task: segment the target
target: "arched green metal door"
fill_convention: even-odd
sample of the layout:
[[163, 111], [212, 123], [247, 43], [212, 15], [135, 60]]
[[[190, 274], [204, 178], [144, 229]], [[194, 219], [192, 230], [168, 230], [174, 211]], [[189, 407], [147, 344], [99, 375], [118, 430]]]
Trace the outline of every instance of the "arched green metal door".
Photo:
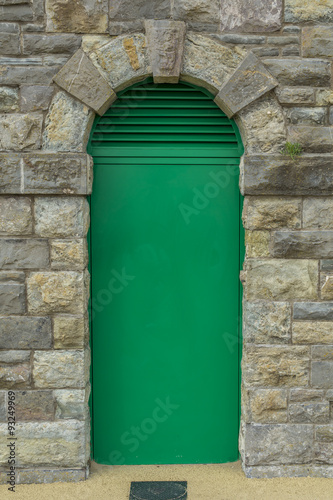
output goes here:
[[90, 233], [92, 329], [92, 391], [94, 458], [98, 463], [113, 464], [216, 463], [238, 460], [239, 404], [239, 331], [240, 197], [238, 185], [239, 158], [243, 150], [237, 128], [214, 103], [209, 92], [188, 84], [154, 85], [149, 80], [122, 93], [106, 114], [96, 119], [87, 151], [94, 157], [94, 184], [91, 199], [91, 229]]

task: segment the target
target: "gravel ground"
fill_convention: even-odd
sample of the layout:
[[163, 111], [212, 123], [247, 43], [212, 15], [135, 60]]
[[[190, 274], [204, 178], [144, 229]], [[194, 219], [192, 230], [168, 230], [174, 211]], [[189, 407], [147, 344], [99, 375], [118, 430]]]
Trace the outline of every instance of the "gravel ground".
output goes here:
[[302, 478], [254, 479], [246, 479], [241, 469], [240, 462], [220, 465], [178, 465], [156, 466], [106, 466], [93, 463], [90, 477], [87, 481], [78, 483], [60, 483], [36, 485], [17, 485], [15, 494], [8, 491], [5, 485], [0, 486], [0, 496], [1, 500], [8, 498], [18, 500], [129, 500], [130, 481], [151, 480], [188, 480], [188, 500], [300, 500], [333, 500], [333, 479]]

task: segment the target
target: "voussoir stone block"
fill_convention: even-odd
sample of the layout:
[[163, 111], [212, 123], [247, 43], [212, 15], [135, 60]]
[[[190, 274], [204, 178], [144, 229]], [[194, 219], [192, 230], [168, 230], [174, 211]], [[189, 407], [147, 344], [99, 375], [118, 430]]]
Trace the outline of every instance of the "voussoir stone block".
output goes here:
[[146, 20], [145, 25], [147, 41], [154, 81], [156, 83], [178, 83], [183, 60], [183, 55], [186, 27], [185, 23], [181, 21], [161, 20]]
[[108, 24], [108, 0], [78, 0], [74, 1], [60, 0], [46, 0], [47, 31], [51, 32], [76, 33], [103, 33], [107, 32]]
[[21, 235], [31, 234], [32, 230], [32, 210], [31, 199], [25, 197], [1, 196], [0, 199], [0, 234]]
[[34, 356], [33, 375], [33, 379], [36, 387], [41, 388], [65, 388], [69, 387], [76, 388], [85, 388], [89, 375], [89, 353], [82, 350], [60, 350], [56, 351], [35, 351]]
[[85, 312], [87, 305], [87, 284], [85, 274], [72, 271], [61, 271], [57, 272], [35, 272], [31, 273], [27, 281], [27, 287], [28, 307], [30, 314], [67, 313], [79, 314]]
[[273, 233], [271, 243], [271, 253], [274, 257], [283, 258], [333, 258], [333, 231], [299, 231], [295, 232], [287, 231], [277, 231]]
[[274, 302], [258, 301], [252, 302], [244, 301], [243, 310], [244, 317], [243, 335], [244, 341], [259, 344], [276, 344], [289, 343], [291, 336], [291, 304], [283, 302]]
[[6, 238], [0, 238], [0, 266], [4, 269], [29, 269], [44, 268], [49, 266], [49, 248], [47, 240], [43, 239], [29, 238], [20, 239], [12, 238], [4, 239]]
[[0, 317], [0, 349], [39, 349], [50, 348], [52, 340], [51, 325], [51, 320], [47, 317], [41, 317], [10, 316], [6, 317]]
[[213, 101], [226, 113], [229, 118], [246, 106], [277, 86], [278, 82], [269, 72], [261, 62], [254, 54], [250, 52], [241, 63], [228, 81], [224, 84]]
[[103, 115], [117, 97], [115, 93], [109, 84], [99, 72], [83, 50], [79, 49], [53, 79], [59, 86], [91, 108], [98, 114]]
[[53, 196], [51, 197], [36, 197], [35, 202], [35, 231], [37, 235], [44, 237], [51, 237], [55, 238], [68, 237], [85, 237], [89, 227], [89, 206], [87, 200], [83, 197], [61, 197]]
[[223, 0], [221, 10], [221, 25], [222, 31], [234, 32], [233, 31], [244, 33], [245, 32], [265, 32], [276, 31], [280, 29], [283, 3], [282, 0], [248, 0], [245, 4], [243, 0]]

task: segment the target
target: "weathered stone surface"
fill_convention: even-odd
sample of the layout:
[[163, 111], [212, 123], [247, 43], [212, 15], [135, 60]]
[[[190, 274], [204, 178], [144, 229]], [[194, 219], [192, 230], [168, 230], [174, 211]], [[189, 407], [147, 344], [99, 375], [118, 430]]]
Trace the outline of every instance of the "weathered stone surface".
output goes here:
[[107, 31], [108, 23], [108, 0], [77, 0], [69, 2], [65, 0], [46, 0], [47, 31], [51, 32], [84, 33], [102, 33]]
[[248, 300], [262, 299], [267, 300], [312, 299], [317, 298], [318, 266], [317, 261], [311, 260], [300, 260], [275, 259], [259, 260], [248, 260], [247, 267], [247, 274], [245, 291], [245, 295]]
[[252, 52], [256, 54], [259, 57], [272, 57], [279, 56], [279, 50], [278, 48], [270, 47], [254, 47], [252, 50]]
[[6, 6], [0, 7], [0, 21], [5, 21], [14, 22], [18, 21], [27, 22], [33, 20], [33, 12], [30, 5], [10, 5]]
[[154, 83], [178, 83], [182, 65], [186, 26], [184, 22], [167, 20], [146, 20], [145, 25], [147, 41], [154, 80]]
[[277, 79], [280, 85], [293, 86], [313, 86], [324, 87], [330, 85], [330, 67], [328, 61], [316, 59], [293, 59], [265, 59], [264, 62], [268, 69]]
[[333, 199], [330, 197], [312, 197], [310, 198], [305, 198], [303, 208], [303, 227], [309, 229], [309, 228], [325, 230], [326, 229], [333, 229]]
[[100, 48], [104, 45], [108, 43], [113, 39], [110, 35], [92, 35], [88, 34], [82, 36], [82, 41], [81, 46], [82, 50], [88, 54]]
[[243, 310], [243, 319], [244, 323], [243, 332], [243, 337], [245, 342], [252, 342], [258, 344], [274, 344], [289, 343], [291, 336], [291, 304], [282, 302], [250, 302], [244, 301]]
[[41, 469], [36, 468], [32, 469], [20, 469], [17, 476], [18, 478], [17, 484], [42, 484], [60, 482], [68, 483], [69, 482], [78, 482], [87, 479], [87, 473], [85, 468], [81, 469], [62, 469], [58, 468], [54, 469]]
[[302, 53], [303, 57], [333, 57], [333, 28], [330, 26], [310, 26], [306, 27], [303, 27], [302, 34]]
[[[314, 345], [312, 348], [312, 358], [315, 359], [332, 360], [333, 360], [333, 346], [331, 345]], [[330, 343], [333, 344], [333, 342]]]
[[70, 240], [66, 240], [51, 240], [51, 268], [56, 269], [81, 270], [85, 269], [88, 263], [87, 239], [82, 239]]
[[333, 321], [333, 302], [295, 302], [293, 309], [293, 318], [297, 320], [313, 320]]
[[0, 349], [39, 349], [50, 348], [52, 340], [51, 327], [51, 322], [50, 318], [44, 317], [28, 317], [10, 316], [8, 317], [0, 317]]
[[44, 268], [49, 266], [49, 248], [47, 240], [41, 239], [16, 239], [12, 238], [8, 239], [0, 239], [0, 266], [4, 269], [25, 269]]
[[282, 7], [282, 0], [275, 0], [260, 2], [256, 0], [250, 0], [245, 3], [241, 0], [226, 0], [222, 2], [221, 15], [221, 27], [223, 31], [256, 32], [263, 32], [278, 31], [281, 25]]
[[0, 283], [16, 283], [16, 282], [20, 283], [24, 283], [25, 281], [25, 274], [24, 272], [14, 271], [8, 270], [10, 271], [0, 271]]
[[288, 421], [287, 410], [287, 390], [281, 389], [258, 389], [253, 391], [249, 391], [249, 403], [250, 419], [249, 421], [257, 423], [284, 423]]
[[43, 119], [42, 115], [36, 114], [12, 114], [10, 115], [0, 115], [0, 150], [12, 150], [17, 151], [40, 148], [42, 124]]
[[50, 153], [41, 153], [37, 152], [24, 155], [22, 167], [23, 173], [23, 190], [25, 194], [31, 193], [34, 194], [64, 194], [68, 195], [77, 194], [90, 194], [92, 186], [90, 177], [91, 161], [90, 157], [85, 154], [75, 153], [60, 153], [56, 154]]
[[[1, 391], [0, 394], [0, 422], [7, 422], [7, 415], [6, 398], [5, 399], [6, 394], [5, 391]], [[1, 481], [0, 484], [2, 484]]]
[[282, 56], [286, 57], [293, 56], [300, 56], [300, 48], [297, 44], [296, 46], [289, 46], [282, 48]]
[[254, 478], [263, 479], [287, 477], [301, 477], [324, 478], [331, 478], [333, 474], [333, 467], [329, 465], [319, 465], [309, 464], [307, 465], [290, 465], [256, 466], [252, 467], [243, 466], [244, 472], [247, 478]]
[[54, 349], [74, 349], [83, 348], [88, 338], [89, 333], [87, 316], [58, 315], [54, 317]]
[[[228, 47], [206, 36], [192, 32], [187, 34], [185, 42], [184, 53], [184, 63], [180, 79], [206, 87], [215, 95], [223, 84], [234, 72], [247, 53], [238, 47], [234, 48]], [[209, 52], [209, 61], [206, 57]]]
[[177, 19], [191, 23], [205, 23], [212, 24], [219, 23], [220, 17], [220, 4], [219, 0], [179, 0], [172, 5], [172, 18]]
[[9, 234], [13, 235], [30, 234], [32, 231], [32, 212], [31, 199], [24, 197], [14, 197], [0, 196], [0, 234]]
[[23, 55], [52, 53], [59, 54], [73, 54], [80, 46], [81, 42], [81, 38], [72, 34], [51, 35], [37, 34], [24, 34], [22, 38], [23, 44]]
[[280, 228], [299, 229], [301, 226], [301, 198], [271, 197], [245, 197], [242, 219], [246, 229], [275, 229]]
[[250, 52], [241, 63], [228, 81], [224, 84], [213, 101], [226, 113], [229, 118], [249, 104], [268, 92], [278, 85], [276, 79], [269, 73], [261, 62], [254, 54]]
[[329, 104], [333, 104], [333, 91], [329, 89], [316, 89], [315, 96], [315, 102], [317, 106], [325, 106]]
[[321, 403], [307, 403], [289, 404], [289, 414], [290, 422], [295, 423], [327, 423], [329, 420], [329, 410], [330, 410], [328, 401]]
[[84, 388], [86, 384], [89, 373], [89, 368], [88, 364], [87, 353], [81, 350], [62, 351], [35, 351], [34, 356], [33, 379], [36, 387], [41, 388]]
[[311, 108], [299, 107], [293, 107], [295, 108], [290, 108], [286, 110], [287, 119], [289, 124], [299, 124], [320, 125], [324, 125], [326, 121], [327, 111], [324, 107], [315, 107]]
[[277, 231], [273, 233], [271, 243], [271, 253], [274, 257], [293, 258], [333, 258], [333, 231], [300, 231], [296, 232], [286, 231]]
[[35, 228], [36, 234], [45, 237], [73, 237], [85, 237], [87, 233], [89, 225], [89, 206], [87, 200], [82, 197], [36, 197], [35, 202]]
[[62, 88], [101, 115], [110, 107], [111, 103], [115, 101], [117, 97], [112, 88], [99, 72], [87, 56], [80, 48], [71, 58], [67, 63], [54, 78], [54, 81]]
[[317, 463], [329, 464], [333, 464], [333, 443], [314, 443], [314, 462]]
[[332, 125], [333, 125], [333, 107], [331, 106], [329, 110], [329, 124]]
[[280, 424], [263, 425], [261, 424], [247, 424], [245, 430], [245, 465], [273, 464], [278, 464], [281, 468], [281, 464], [293, 464], [310, 462], [312, 458], [312, 449], [313, 433], [312, 426], [299, 424], [294, 425]]
[[311, 385], [314, 387], [330, 389], [333, 385], [333, 361], [313, 361], [311, 364]]
[[324, 391], [320, 390], [301, 388], [298, 388], [294, 389], [290, 389], [290, 394], [289, 398], [290, 402], [306, 402], [313, 401], [322, 400], [324, 395]]
[[37, 272], [31, 273], [27, 281], [27, 291], [29, 312], [33, 314], [66, 313], [80, 314], [85, 312], [87, 305], [87, 292], [86, 288], [85, 277], [83, 273], [75, 272], [63, 272]]
[[0, 193], [15, 193], [20, 192], [21, 184], [21, 176], [20, 155], [13, 153], [0, 153]]
[[286, 0], [285, 7], [285, 21], [291, 23], [295, 23], [308, 21], [327, 22], [333, 22], [333, 5], [332, 0], [315, 0], [308, 3], [301, 0]]
[[24, 387], [29, 387], [31, 379], [30, 356], [30, 352], [24, 351], [9, 351], [0, 353], [0, 388], [8, 389]]
[[167, 0], [151, 0], [148, 2], [145, 0], [138, 0], [134, 2], [131, 0], [114, 0], [110, 6], [110, 13], [111, 27], [114, 21], [124, 21], [142, 19], [166, 19], [170, 17], [171, 11], [170, 2]]
[[330, 155], [326, 156], [322, 155], [301, 155], [295, 162], [288, 157], [281, 155], [246, 155], [240, 165], [241, 171], [241, 186], [242, 194], [255, 195], [322, 195], [331, 195], [333, 182], [333, 161]]
[[[0, 87], [0, 113], [2, 113], [18, 111], [19, 107], [18, 98], [18, 91], [16, 88], [6, 87]], [[1, 51], [1, 47], [0, 45], [0, 49]]]
[[277, 36], [268, 36], [266, 40], [267, 40], [267, 44], [275, 46], [284, 46], [294, 44], [299, 44], [299, 37], [294, 35], [285, 35], [283, 36], [279, 35]]
[[43, 110], [47, 110], [49, 106], [53, 94], [54, 88], [51, 86], [35, 86], [25, 85], [21, 87], [21, 94], [20, 107], [22, 112], [38, 111]]
[[333, 276], [327, 276], [326, 275], [325, 280], [321, 288], [321, 298], [324, 300], [333, 300]]
[[16, 417], [19, 422], [24, 421], [34, 421], [54, 420], [54, 400], [52, 391], [48, 390], [43, 391], [39, 390], [29, 391], [15, 391], [15, 405]]
[[[17, 454], [16, 466], [29, 466], [33, 465], [66, 466], [73, 467], [86, 465], [87, 458], [85, 447], [85, 437], [86, 431], [85, 424], [76, 420], [71, 421], [45, 422], [29, 422], [17, 423], [16, 427], [17, 433], [20, 437], [20, 454]], [[7, 445], [6, 423], [0, 426], [0, 441], [1, 445], [0, 460], [1, 466], [7, 463]]]
[[333, 259], [327, 259], [329, 260], [323, 259], [320, 263], [320, 270], [324, 272], [333, 272]]
[[63, 389], [53, 391], [56, 401], [56, 419], [73, 419], [82, 420], [86, 418], [89, 410], [88, 405], [89, 391], [78, 389], [73, 389], [69, 390]]
[[281, 108], [275, 97], [274, 93], [269, 93], [252, 103], [242, 110], [236, 115], [235, 119], [240, 129], [242, 137], [247, 153], [269, 153], [280, 152], [286, 141], [286, 134], [285, 119]]
[[281, 104], [314, 104], [314, 89], [310, 87], [306, 88], [290, 87], [282, 87], [278, 86], [275, 90], [278, 99]]
[[46, 119], [43, 137], [43, 149], [54, 151], [73, 151], [84, 152], [87, 141], [94, 116], [93, 112], [85, 105], [72, 98], [63, 92], [58, 92], [54, 97], [51, 104], [49, 112]]
[[269, 387], [292, 387], [307, 386], [309, 381], [309, 348], [301, 346], [253, 346], [248, 344], [243, 356], [242, 365], [243, 380], [246, 386], [256, 387], [260, 386]]
[[325, 442], [333, 442], [333, 425], [320, 425], [315, 427], [315, 437], [316, 441]]
[[267, 41], [265, 36], [255, 35], [249, 34], [251, 35], [237, 34], [227, 33], [229, 34], [214, 34], [214, 38], [216, 38], [222, 42], [223, 43], [229, 43], [243, 45], [243, 44], [248, 45], [250, 45], [255, 44], [253, 45], [263, 44]]
[[328, 153], [333, 151], [333, 140], [332, 142], [333, 127], [314, 127], [302, 125], [297, 126], [292, 126], [288, 127], [288, 141], [295, 143], [299, 143], [302, 147], [304, 151], [311, 153]]
[[24, 285], [18, 284], [0, 284], [0, 314], [8, 315], [13, 314], [24, 314], [26, 308], [25, 293], [25, 289]]
[[248, 258], [267, 257], [270, 255], [269, 250], [269, 245], [270, 235], [269, 231], [252, 231], [246, 230], [245, 235], [246, 255]]
[[146, 44], [146, 39], [144, 35], [140, 33], [138, 34], [120, 36], [111, 40], [109, 43], [103, 45], [99, 48], [88, 55], [99, 71], [110, 85], [116, 92], [138, 81], [140, 81], [151, 74], [151, 68], [148, 68], [149, 61]]
[[60, 68], [56, 66], [48, 67], [50, 66], [35, 66], [31, 67], [19, 66], [13, 66], [9, 65], [3, 67], [0, 76], [0, 85], [16, 85], [21, 84], [34, 85], [50, 85], [53, 77], [59, 70]]

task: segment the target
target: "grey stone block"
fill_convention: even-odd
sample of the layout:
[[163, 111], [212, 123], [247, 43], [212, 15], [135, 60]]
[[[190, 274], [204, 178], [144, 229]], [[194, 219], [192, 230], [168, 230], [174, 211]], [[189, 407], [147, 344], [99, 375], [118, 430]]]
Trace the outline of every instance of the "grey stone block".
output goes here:
[[151, 0], [148, 2], [145, 0], [138, 0], [134, 2], [131, 0], [115, 0], [110, 10], [110, 15], [111, 27], [114, 21], [123, 21], [141, 19], [166, 19], [170, 17], [171, 12], [171, 8], [169, 0]]
[[322, 260], [321, 259], [320, 266], [321, 271], [328, 272], [333, 272], [333, 259], [325, 260], [326, 259]]
[[327, 109], [323, 107], [315, 107], [311, 108], [301, 107], [294, 107], [292, 108], [288, 108], [286, 111], [287, 118], [289, 123], [294, 124], [324, 125], [326, 121]]
[[87, 473], [86, 469], [41, 469], [36, 468], [32, 469], [18, 469], [18, 479], [17, 484], [42, 484], [60, 482], [78, 482], [87, 479]]
[[293, 85], [298, 86], [316, 86], [321, 87], [330, 86], [330, 67], [328, 61], [317, 59], [293, 59], [265, 59], [264, 62], [268, 69], [278, 81], [280, 85], [284, 85], [289, 86]]
[[285, 231], [277, 231], [273, 233], [271, 243], [271, 253], [274, 257], [283, 258], [333, 258], [333, 231], [301, 231], [297, 232]]
[[309, 197], [304, 199], [303, 208], [303, 227], [307, 229], [311, 228], [316, 229], [333, 229], [333, 201], [332, 197]]
[[[47, 32], [80, 33], [103, 33], [107, 32], [108, 24], [108, 0], [81, 0], [66, 2], [59, 2], [59, 0], [46, 0]], [[112, 2], [113, 11], [115, 7], [115, 2]]]
[[245, 3], [241, 0], [225, 0], [222, 2], [221, 13], [221, 25], [222, 31], [256, 32], [267, 32], [279, 30], [281, 25], [282, 7], [282, 0], [249, 0]]
[[300, 47], [298, 46], [289, 46], [282, 48], [282, 56], [286, 57], [293, 56], [300, 56]]
[[323, 390], [310, 389], [302, 388], [291, 388], [290, 391], [289, 401], [292, 402], [308, 402], [312, 401], [323, 400], [324, 392]]
[[253, 45], [263, 44], [267, 41], [265, 36], [253, 35], [246, 35], [242, 34], [242, 35], [238, 34], [234, 33], [236, 34], [218, 34], [214, 35], [214, 38], [216, 38], [220, 40], [220, 41], [224, 43], [228, 43], [240, 45], [248, 45], [255, 44]]
[[21, 86], [21, 94], [20, 107], [22, 112], [31, 112], [42, 110], [47, 110], [49, 106], [53, 94], [54, 88], [51, 86], [26, 86]]
[[6, 115], [0, 115], [0, 149], [5, 150], [12, 150], [17, 151], [33, 149], [39, 149], [41, 142], [41, 136], [43, 117], [41, 114], [16, 114]]
[[267, 39], [267, 44], [275, 46], [282, 46], [294, 44], [299, 44], [299, 37], [294, 35], [286, 35], [282, 36], [281, 35], [277, 36], [268, 36]]
[[20, 55], [20, 39], [19, 34], [15, 33], [5, 32], [1, 32], [1, 28], [0, 30], [0, 45], [1, 55]]
[[60, 389], [54, 391], [54, 394], [56, 402], [56, 415], [55, 413], [57, 419], [73, 419], [84, 420], [87, 416], [88, 410], [89, 410], [88, 406], [89, 390], [79, 389]]
[[315, 427], [315, 440], [321, 442], [333, 442], [333, 426], [332, 424], [330, 425], [319, 425]]
[[[314, 345], [312, 348], [312, 358], [315, 359], [321, 359], [326, 361], [330, 361], [333, 360], [333, 346], [331, 345]], [[332, 336], [333, 332], [333, 323], [327, 323], [329, 330], [330, 335]], [[318, 324], [322, 324], [324, 323], [320, 323]]]
[[311, 382], [312, 386], [320, 388], [329, 389], [333, 386], [333, 361], [313, 361], [312, 364]]
[[314, 442], [314, 462], [317, 463], [328, 464], [333, 465], [333, 443]]
[[293, 318], [297, 320], [314, 320], [333, 321], [333, 302], [295, 302], [293, 309]]
[[81, 41], [81, 37], [73, 34], [45, 35], [41, 34], [23, 34], [23, 55], [38, 54], [45, 54], [49, 53], [60, 54], [72, 54], [80, 47]]
[[[6, 392], [4, 391], [0, 391], [0, 423], [3, 422], [7, 422], [7, 415], [6, 398]], [[1, 482], [0, 484], [2, 484]]]
[[47, 317], [26, 317], [11, 316], [7, 317], [0, 317], [0, 349], [44, 349], [51, 348], [52, 339], [51, 326], [51, 319]]
[[302, 53], [303, 57], [333, 57], [333, 26], [304, 26], [302, 32]]
[[15, 405], [16, 417], [19, 422], [26, 421], [48, 421], [54, 419], [55, 411], [55, 403], [52, 390], [28, 390], [26, 391], [15, 391]]
[[23, 22], [32, 21], [34, 17], [33, 12], [30, 5], [10, 5], [6, 6], [0, 7], [0, 21], [19, 22]]
[[186, 26], [184, 22], [163, 20], [162, 21], [150, 20], [145, 20], [145, 26], [149, 53], [155, 83], [178, 83], [182, 64]]
[[244, 157], [244, 162], [241, 166], [242, 172], [241, 184], [242, 194], [255, 195], [331, 195], [333, 191], [332, 187], [333, 183], [333, 160], [331, 156], [319, 155], [301, 155], [295, 162], [288, 157], [280, 155], [249, 155]]
[[29, 269], [44, 268], [49, 266], [49, 250], [48, 241], [44, 239], [16, 239], [12, 238], [8, 239], [0, 238], [0, 266], [4, 269]]
[[269, 73], [257, 57], [253, 54], [249, 53], [227, 82], [224, 84], [215, 98], [214, 101], [227, 115], [230, 118], [240, 110], [266, 93], [276, 87], [278, 83], [274, 77]]
[[0, 271], [0, 283], [24, 283], [25, 281], [25, 274], [24, 272], [14, 271]]
[[18, 111], [19, 107], [18, 91], [16, 88], [6, 87], [0, 87], [0, 113], [7, 112], [13, 112]]
[[277, 302], [266, 302], [262, 301], [250, 302], [245, 301], [244, 306], [244, 318], [243, 337], [245, 342], [251, 342], [259, 344], [272, 344], [289, 343], [291, 336], [291, 306], [289, 303]]
[[252, 52], [258, 56], [259, 57], [272, 57], [279, 56], [279, 49], [278, 49], [271, 47], [256, 47], [252, 49]]
[[82, 197], [61, 197], [54, 196], [50, 197], [37, 197], [35, 201], [35, 221], [36, 223], [35, 230], [37, 234], [43, 237], [51, 237], [55, 238], [62, 237], [85, 237], [87, 233], [89, 225], [89, 206], [87, 200]]
[[303, 125], [293, 126], [288, 127], [288, 131], [289, 141], [295, 143], [299, 143], [302, 147], [304, 151], [311, 153], [329, 153], [333, 151], [333, 140], [332, 142], [333, 127], [314, 127]]
[[56, 154], [48, 153], [40, 153], [39, 152], [24, 155], [23, 160], [24, 190], [25, 194], [31, 193], [40, 194], [62, 194], [66, 195], [87, 194], [91, 193], [90, 170], [90, 158], [88, 155], [79, 153], [60, 153]]
[[0, 199], [0, 234], [21, 235], [32, 234], [32, 203], [31, 199], [27, 197], [1, 196]]
[[172, 7], [172, 18], [183, 21], [193, 23], [205, 23], [218, 24], [220, 20], [220, 0], [177, 0]]
[[116, 101], [117, 96], [111, 87], [98, 71], [94, 65], [83, 51], [80, 48], [54, 78], [55, 82], [69, 93], [83, 102], [99, 114], [103, 115], [110, 106], [112, 102]]
[[324, 402], [320, 403], [307, 403], [289, 404], [289, 414], [290, 422], [295, 423], [328, 423], [329, 421], [330, 406], [328, 402]]
[[275, 90], [278, 99], [281, 104], [314, 104], [314, 89], [310, 87], [306, 88], [290, 87], [282, 87], [278, 86]]
[[13, 314], [24, 314], [26, 309], [25, 290], [24, 285], [18, 284], [0, 284], [0, 314], [10, 315]]
[[29, 351], [9, 351], [0, 353], [0, 388], [8, 390], [13, 388], [28, 387], [30, 386], [31, 380], [30, 353]]
[[54, 66], [26, 67], [16, 66], [8, 66], [3, 69], [0, 75], [0, 85], [18, 85], [23, 84], [34, 85], [49, 85], [52, 81], [53, 76], [59, 71], [60, 67]]

